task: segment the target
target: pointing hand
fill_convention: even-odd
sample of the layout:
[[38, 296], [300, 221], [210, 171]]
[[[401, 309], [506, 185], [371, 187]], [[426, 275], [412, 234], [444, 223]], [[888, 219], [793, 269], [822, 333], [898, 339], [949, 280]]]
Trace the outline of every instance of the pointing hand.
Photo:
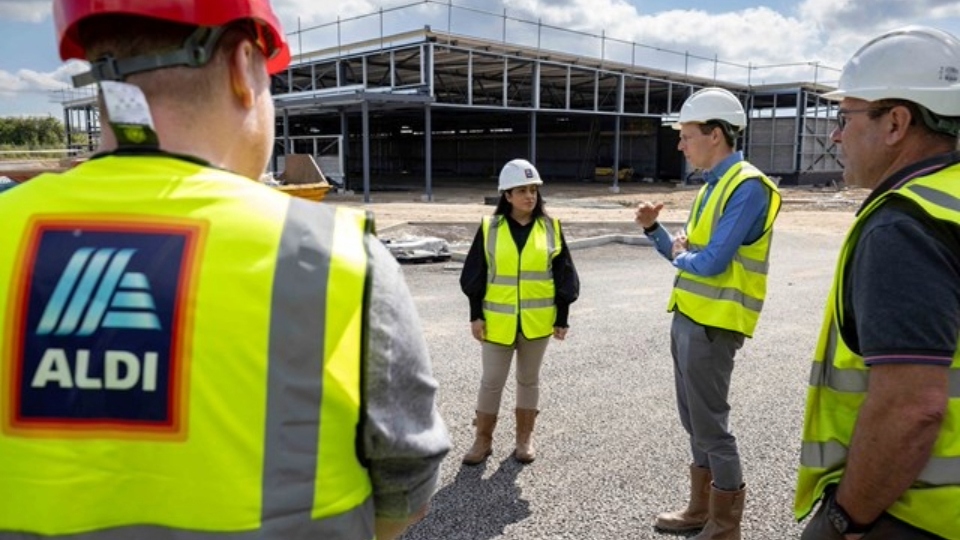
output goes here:
[[650, 228], [656, 223], [660, 212], [664, 206], [663, 202], [653, 203], [648, 201], [639, 202], [635, 215], [635, 222], [645, 228]]

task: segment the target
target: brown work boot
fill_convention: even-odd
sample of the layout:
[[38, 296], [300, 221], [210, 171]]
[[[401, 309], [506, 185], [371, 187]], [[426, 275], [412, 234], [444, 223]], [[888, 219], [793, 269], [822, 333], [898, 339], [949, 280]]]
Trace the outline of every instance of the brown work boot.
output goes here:
[[725, 491], [712, 487], [710, 495], [710, 509], [708, 522], [702, 531], [692, 540], [741, 540], [741, 523], [745, 500], [745, 485], [736, 491]]
[[705, 526], [709, 518], [710, 498], [712, 476], [709, 469], [690, 465], [690, 479], [691, 483], [690, 498], [686, 509], [672, 512], [661, 513], [657, 516], [655, 525], [657, 529], [672, 532], [682, 532], [700, 529]]
[[478, 465], [484, 462], [492, 453], [492, 437], [497, 421], [497, 415], [477, 411], [473, 424], [476, 428], [475, 440], [472, 446], [463, 458], [462, 463], [468, 465]]
[[537, 416], [539, 411], [535, 409], [530, 409], [516, 408], [516, 449], [514, 455], [517, 461], [524, 464], [532, 463], [535, 459], [535, 450], [533, 444], [532, 434]]

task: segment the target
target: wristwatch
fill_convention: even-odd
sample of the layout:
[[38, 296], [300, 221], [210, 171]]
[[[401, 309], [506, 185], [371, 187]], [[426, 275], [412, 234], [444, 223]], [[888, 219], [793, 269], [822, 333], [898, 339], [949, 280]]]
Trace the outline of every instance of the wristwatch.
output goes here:
[[866, 525], [860, 525], [855, 523], [841, 506], [836, 502], [836, 494], [834, 491], [828, 498], [826, 512], [827, 517], [836, 531], [841, 535], [866, 533], [872, 528], [872, 524]]

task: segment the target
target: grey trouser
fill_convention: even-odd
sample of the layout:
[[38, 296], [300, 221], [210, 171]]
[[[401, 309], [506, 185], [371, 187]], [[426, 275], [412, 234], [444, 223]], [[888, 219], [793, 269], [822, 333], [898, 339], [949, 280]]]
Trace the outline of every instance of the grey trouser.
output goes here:
[[[888, 514], [884, 513], [872, 526], [870, 530], [863, 536], [861, 540], [937, 540], [942, 537], [915, 528], [899, 520]], [[826, 515], [827, 498], [833, 496], [833, 492], [825, 494], [820, 507], [804, 529], [801, 536], [801, 540], [843, 540], [843, 535], [838, 534]]]
[[482, 363], [483, 371], [477, 405], [477, 411], [498, 415], [503, 390], [508, 377], [513, 356], [516, 350], [517, 361], [516, 378], [517, 383], [516, 398], [516, 408], [537, 409], [539, 398], [539, 374], [543, 358], [550, 338], [545, 338], [529, 341], [519, 334], [515, 346], [505, 346], [486, 342], [482, 342]]
[[741, 465], [735, 438], [728, 428], [729, 409], [728, 395], [736, 351], [743, 345], [744, 336], [736, 332], [701, 326], [676, 310], [671, 329], [671, 351], [673, 358], [678, 411], [682, 425], [689, 435], [694, 465], [712, 470], [713, 484], [720, 490], [737, 491], [743, 483]]

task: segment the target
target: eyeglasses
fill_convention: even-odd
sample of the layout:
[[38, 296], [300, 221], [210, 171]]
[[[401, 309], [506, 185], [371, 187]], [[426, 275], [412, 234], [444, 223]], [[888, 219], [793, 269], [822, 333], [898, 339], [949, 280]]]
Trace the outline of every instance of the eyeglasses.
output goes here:
[[837, 114], [837, 121], [839, 130], [843, 131], [848, 121], [847, 115], [862, 113], [868, 113], [875, 112], [879, 114], [884, 114], [888, 112], [894, 107], [889, 106], [887, 107], [870, 107], [858, 109], [838, 109]]

